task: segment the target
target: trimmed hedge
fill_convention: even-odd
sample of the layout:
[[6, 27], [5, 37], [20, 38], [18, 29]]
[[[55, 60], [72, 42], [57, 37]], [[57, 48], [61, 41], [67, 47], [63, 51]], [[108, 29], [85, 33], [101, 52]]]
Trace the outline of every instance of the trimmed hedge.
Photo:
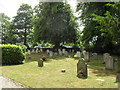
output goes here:
[[2, 48], [2, 64], [5, 65], [19, 64], [23, 63], [23, 61], [25, 58], [25, 54], [23, 52], [22, 48], [19, 46], [13, 45], [7, 44], [9, 45], [5, 44], [7, 45], [0, 45], [0, 48]]

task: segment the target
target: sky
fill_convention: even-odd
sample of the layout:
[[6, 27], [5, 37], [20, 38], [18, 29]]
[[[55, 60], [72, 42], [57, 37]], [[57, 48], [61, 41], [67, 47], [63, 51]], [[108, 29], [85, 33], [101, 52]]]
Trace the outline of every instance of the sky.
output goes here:
[[[11, 18], [16, 15], [18, 8], [19, 10], [20, 5], [24, 3], [27, 4], [31, 5], [33, 9], [34, 7], [34, 6], [38, 4], [39, 1], [37, 0], [0, 0], [0, 13], [6, 13], [4, 14]], [[76, 0], [69, 0], [69, 4], [70, 4], [73, 10], [75, 10], [76, 5], [76, 1], [75, 3]]]

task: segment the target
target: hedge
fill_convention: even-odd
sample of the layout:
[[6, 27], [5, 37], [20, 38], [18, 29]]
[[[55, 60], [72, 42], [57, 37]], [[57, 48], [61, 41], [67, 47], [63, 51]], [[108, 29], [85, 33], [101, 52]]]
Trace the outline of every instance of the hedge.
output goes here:
[[19, 46], [7, 44], [6, 45], [4, 44], [5, 45], [0, 45], [0, 48], [2, 48], [2, 64], [5, 65], [18, 64], [23, 63], [23, 61], [25, 58], [25, 54], [23, 52], [22, 48]]

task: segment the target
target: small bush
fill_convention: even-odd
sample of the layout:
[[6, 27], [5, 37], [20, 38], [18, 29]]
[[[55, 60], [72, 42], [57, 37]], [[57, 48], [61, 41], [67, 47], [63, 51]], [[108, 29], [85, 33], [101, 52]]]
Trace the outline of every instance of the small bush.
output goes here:
[[13, 45], [7, 44], [9, 45], [0, 45], [0, 48], [2, 48], [2, 64], [5, 65], [18, 64], [23, 63], [23, 61], [25, 58], [25, 54], [23, 52], [22, 48], [18, 46], [14, 45]]

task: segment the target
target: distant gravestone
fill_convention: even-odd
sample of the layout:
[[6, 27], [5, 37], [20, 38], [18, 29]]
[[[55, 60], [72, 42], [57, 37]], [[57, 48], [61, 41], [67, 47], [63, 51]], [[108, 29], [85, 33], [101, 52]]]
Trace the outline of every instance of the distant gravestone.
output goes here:
[[65, 56], [69, 55], [68, 54], [68, 51], [65, 51]]
[[62, 52], [64, 56], [65, 54], [65, 49], [62, 49]]
[[51, 51], [50, 50], [49, 57], [53, 57], [53, 52]]
[[80, 52], [78, 50], [76, 54], [78, 58], [82, 57], [80, 56]]
[[47, 53], [48, 55], [50, 51], [49, 50], [48, 48], [46, 52], [47, 52]]
[[60, 56], [62, 55], [62, 51], [59, 49], [58, 48], [58, 52]]
[[97, 60], [98, 58], [98, 57], [97, 53], [92, 53], [92, 58], [93, 60]]
[[39, 48], [36, 48], [36, 52], [37, 54], [39, 50], [37, 49]]
[[108, 53], [104, 53], [103, 56], [104, 63], [106, 63], [106, 60], [108, 60], [108, 57], [111, 55]]
[[74, 50], [71, 51], [74, 53]]
[[41, 47], [40, 51], [43, 52], [43, 49]]
[[83, 78], [83, 79], [87, 78], [88, 74], [87, 73], [87, 64], [86, 64], [84, 59], [82, 57], [82, 59], [78, 61], [77, 66], [77, 77], [79, 78]]
[[31, 53], [29, 49], [28, 51], [28, 55], [32, 54]]
[[54, 56], [57, 56], [59, 54], [56, 52], [55, 51]]
[[34, 47], [32, 50], [32, 53], [35, 53]]
[[43, 60], [40, 59], [38, 62], [38, 67], [43, 67]]
[[83, 51], [83, 55], [86, 62], [90, 61], [89, 60], [89, 53], [85, 51]]
[[112, 56], [108, 56], [105, 61], [105, 68], [109, 70], [113, 70], [114, 66], [113, 56], [112, 58]]

